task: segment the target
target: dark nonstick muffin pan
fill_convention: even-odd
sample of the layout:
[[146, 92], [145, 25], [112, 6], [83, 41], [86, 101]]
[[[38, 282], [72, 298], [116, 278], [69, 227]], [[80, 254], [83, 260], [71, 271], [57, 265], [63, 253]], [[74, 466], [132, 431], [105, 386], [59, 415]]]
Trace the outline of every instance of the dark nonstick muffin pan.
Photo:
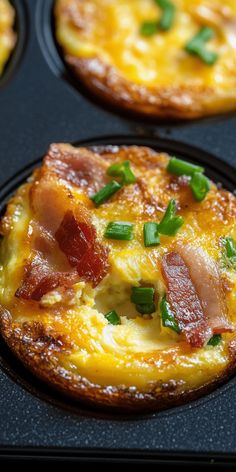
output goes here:
[[[33, 168], [38, 165], [50, 142], [70, 142], [78, 145], [133, 144], [147, 145], [204, 165], [208, 175], [233, 192], [236, 187], [236, 114], [187, 123], [156, 123], [121, 114], [98, 103], [74, 79], [64, 65], [54, 41], [51, 0], [14, 0], [17, 13], [16, 27], [18, 35], [17, 47], [0, 82], [0, 156], [1, 162], [0, 185], [1, 210], [3, 211], [5, 203], [17, 186], [27, 178]], [[57, 394], [34, 377], [19, 363], [1, 339], [0, 348], [0, 458], [11, 460], [23, 460], [35, 458], [39, 460], [68, 460], [84, 462], [104, 462], [149, 463], [182, 465], [221, 464], [225, 466], [236, 464], [236, 378], [231, 379], [213, 392], [194, 402], [156, 414], [124, 417], [86, 408]]]

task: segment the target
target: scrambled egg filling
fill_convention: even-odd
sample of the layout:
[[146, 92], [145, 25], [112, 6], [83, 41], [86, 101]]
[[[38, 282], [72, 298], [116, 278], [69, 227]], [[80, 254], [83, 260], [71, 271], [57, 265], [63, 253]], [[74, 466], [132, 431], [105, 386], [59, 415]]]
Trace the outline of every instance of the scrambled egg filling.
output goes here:
[[[232, 334], [223, 335], [223, 340], [218, 347], [205, 346], [201, 349], [194, 349], [187, 345], [182, 335], [162, 326], [158, 302], [155, 314], [143, 317], [139, 315], [130, 300], [131, 286], [139, 286], [140, 282], [153, 285], [159, 298], [164, 294], [165, 288], [160, 269], [160, 257], [171, 247], [176, 237], [162, 237], [161, 245], [155, 248], [145, 248], [142, 239], [142, 222], [137, 222], [134, 241], [109, 241], [110, 251], [109, 260], [111, 267], [110, 272], [96, 288], [82, 281], [74, 285], [69, 292], [57, 289], [43, 296], [39, 304], [17, 300], [14, 296], [22, 278], [24, 263], [30, 253], [27, 236], [30, 230], [29, 192], [31, 183], [21, 188], [10, 204], [8, 212], [11, 230], [1, 246], [0, 303], [10, 310], [15, 322], [40, 321], [53, 328], [57, 332], [64, 333], [73, 343], [73, 352], [61, 359], [62, 365], [73, 372], [77, 372], [91, 381], [103, 385], [135, 385], [140, 388], [149, 390], [151, 382], [164, 382], [171, 379], [184, 380], [189, 388], [195, 388], [220, 375], [229, 362], [229, 355], [226, 343]], [[206, 250], [212, 258], [219, 261], [219, 247], [217, 242], [222, 235], [230, 235], [236, 239], [236, 229], [230, 220], [223, 222], [215, 219], [208, 208], [217, 197], [214, 185], [203, 203], [196, 203], [182, 212], [185, 222], [178, 234], [178, 240], [200, 246]], [[107, 222], [115, 218], [112, 204], [91, 209], [91, 215], [98, 234], [102, 235]], [[227, 295], [227, 301], [232, 321], [236, 321], [236, 276], [234, 271], [224, 267], [223, 272], [232, 285]], [[122, 324], [115, 326], [108, 323], [103, 314], [115, 309], [120, 316]], [[129, 216], [132, 222], [132, 211]], [[127, 210], [123, 204], [123, 212]]]
[[[146, 21], [157, 21], [161, 18], [162, 10], [153, 0], [94, 0], [83, 3], [72, 0], [57, 0], [55, 9], [56, 19], [56, 33], [59, 42], [67, 54], [77, 57], [98, 57], [107, 64], [115, 67], [122, 77], [131, 82], [149, 87], [163, 87], [183, 85], [215, 87], [221, 93], [233, 91], [236, 86], [236, 5], [234, 0], [221, 1], [217, 0], [174, 0], [173, 4], [177, 7], [174, 24], [168, 31], [158, 31], [150, 37], [146, 37], [140, 34], [140, 26]], [[214, 29], [215, 35], [207, 44], [208, 50], [217, 52], [219, 60], [212, 66], [208, 66], [185, 51], [185, 46], [196, 34], [202, 26], [208, 26]]]
[[8, 0], [0, 0], [0, 76], [6, 63], [14, 46], [15, 42], [15, 35], [13, 31], [14, 20], [15, 14], [14, 16], [14, 11], [11, 5]]

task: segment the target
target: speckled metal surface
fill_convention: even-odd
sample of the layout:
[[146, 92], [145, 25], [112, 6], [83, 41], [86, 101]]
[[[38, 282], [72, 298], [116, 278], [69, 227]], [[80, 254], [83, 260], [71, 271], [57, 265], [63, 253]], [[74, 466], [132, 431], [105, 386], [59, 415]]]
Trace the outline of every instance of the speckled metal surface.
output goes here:
[[[134, 119], [104, 108], [98, 103], [93, 101], [83, 90], [79, 92], [65, 70], [53, 41], [50, 19], [51, 0], [14, 0], [22, 21], [19, 25], [22, 40], [15, 67], [0, 86], [0, 159], [1, 163], [0, 184], [3, 193], [10, 191], [21, 177], [21, 170], [44, 153], [49, 143], [59, 141], [78, 142], [106, 138], [106, 142], [115, 142], [118, 136], [135, 140], [150, 139], [158, 147], [163, 140], [173, 149], [173, 141], [197, 147], [199, 157], [202, 151], [208, 152], [231, 165], [231, 171], [220, 166], [211, 157], [207, 156], [209, 167], [216, 167], [216, 176], [220, 179], [221, 174], [227, 172], [226, 180], [236, 181], [236, 115], [218, 117], [197, 122], [176, 124], [158, 124]], [[70, 454], [76, 457], [88, 456], [99, 457], [109, 454], [121, 459], [131, 453], [143, 457], [146, 462], [150, 459], [168, 461], [172, 458], [184, 460], [194, 455], [206, 462], [215, 457], [222, 461], [236, 461], [236, 383], [235, 378], [211, 394], [191, 404], [154, 415], [123, 418], [89, 410], [57, 396], [29, 374], [14, 358], [1, 341], [0, 356], [1, 361], [0, 376], [0, 450], [2, 454], [12, 453], [45, 455], [53, 451], [57, 454]], [[14, 181], [10, 179], [18, 173]], [[186, 148], [179, 144], [180, 150]]]

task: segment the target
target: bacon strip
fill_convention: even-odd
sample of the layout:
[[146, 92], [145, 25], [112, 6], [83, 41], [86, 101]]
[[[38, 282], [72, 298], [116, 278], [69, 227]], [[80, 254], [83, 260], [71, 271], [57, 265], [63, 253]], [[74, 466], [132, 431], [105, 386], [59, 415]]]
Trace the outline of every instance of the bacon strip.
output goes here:
[[76, 282], [76, 278], [78, 278], [77, 273], [73, 272], [53, 272], [45, 260], [44, 261], [38, 253], [33, 260], [26, 266], [26, 274], [24, 278], [23, 282], [21, 286], [16, 292], [15, 296], [22, 299], [29, 300], [39, 301], [42, 297], [44, 295], [60, 286], [69, 287]]
[[223, 288], [219, 272], [216, 264], [203, 249], [193, 246], [189, 244], [184, 246], [179, 244], [177, 248], [178, 252], [183, 259], [189, 270], [190, 276], [200, 300], [206, 318], [214, 334], [219, 334], [225, 332], [232, 331], [233, 329], [228, 320], [227, 305], [224, 295]]
[[93, 287], [96, 287], [100, 282], [107, 274], [109, 266], [108, 259], [108, 249], [103, 246], [97, 242], [93, 248], [93, 252], [84, 254], [83, 258], [78, 262], [77, 269], [78, 274], [87, 281], [92, 283]]
[[189, 271], [182, 257], [176, 252], [172, 252], [165, 255], [162, 260], [162, 266], [163, 276], [168, 288], [167, 298], [178, 322], [181, 330], [192, 347], [201, 347], [212, 337], [213, 333], [208, 324], [199, 299], [198, 295], [191, 279]]
[[58, 243], [60, 248], [66, 255], [71, 266], [76, 266], [83, 256], [92, 246], [95, 242], [96, 234], [95, 229], [92, 225], [87, 223], [83, 221], [77, 221], [77, 220], [72, 211], [68, 210], [65, 215], [58, 229], [55, 234], [55, 238]]
[[31, 203], [34, 219], [45, 230], [53, 236], [61, 222], [66, 211], [74, 205], [74, 201], [72, 193], [61, 183], [53, 176], [53, 178], [49, 175], [45, 173], [45, 167], [43, 166], [38, 180], [33, 185], [31, 191]]
[[95, 193], [103, 187], [107, 183], [108, 179], [106, 175], [107, 163], [99, 155], [99, 157], [93, 152], [85, 148], [76, 148], [68, 144], [52, 144], [45, 159], [45, 164], [48, 168], [48, 172], [53, 172], [57, 179], [60, 178], [74, 185], [87, 190], [89, 196]]
[[108, 249], [101, 245], [96, 239], [96, 232], [94, 227], [84, 221], [79, 221], [79, 216], [76, 218], [73, 212], [69, 210], [66, 213], [60, 226], [56, 232], [55, 236], [60, 248], [64, 253], [66, 255], [71, 266], [76, 267], [79, 276], [92, 283], [95, 288], [107, 273], [109, 265], [108, 264]]
[[16, 296], [28, 300], [39, 300], [46, 293], [60, 286], [67, 287], [78, 281], [81, 277], [95, 286], [101, 281], [108, 271], [108, 250], [97, 241], [95, 228], [90, 222], [89, 214], [84, 204], [78, 204], [75, 199], [67, 181], [82, 188], [86, 188], [88, 194], [93, 193], [101, 188], [107, 179], [106, 172], [107, 164], [93, 153], [85, 149], [76, 149], [69, 145], [61, 144], [51, 146], [42, 167], [35, 175], [35, 180], [32, 186], [30, 199], [33, 216], [30, 226], [31, 247], [36, 254], [35, 258], [26, 265], [26, 273], [21, 286], [16, 292]]

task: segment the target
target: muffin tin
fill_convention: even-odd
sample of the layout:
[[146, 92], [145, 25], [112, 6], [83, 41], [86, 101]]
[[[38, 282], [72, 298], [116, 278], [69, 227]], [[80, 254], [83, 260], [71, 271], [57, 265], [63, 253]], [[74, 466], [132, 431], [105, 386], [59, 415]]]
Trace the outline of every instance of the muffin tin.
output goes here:
[[[236, 114], [191, 122], [167, 123], [137, 119], [107, 107], [93, 98], [70, 74], [62, 59], [53, 34], [52, 0], [14, 0], [13, 3], [17, 11], [16, 24], [18, 43], [0, 82], [0, 156], [1, 162], [0, 185], [0, 199], [2, 212], [7, 199], [38, 165], [50, 142], [70, 142], [79, 145], [98, 146], [106, 144], [139, 144], [153, 147], [204, 165], [209, 176], [233, 192], [236, 186]], [[210, 394], [194, 402], [156, 414], [124, 417], [105, 412], [89, 409], [58, 394], [31, 375], [13, 355], [1, 339], [0, 348], [0, 458], [21, 460], [33, 458], [63, 460], [78, 460], [82, 462], [110, 462], [175, 464], [236, 464], [236, 436], [235, 432], [236, 416], [236, 378], [233, 378]]]

